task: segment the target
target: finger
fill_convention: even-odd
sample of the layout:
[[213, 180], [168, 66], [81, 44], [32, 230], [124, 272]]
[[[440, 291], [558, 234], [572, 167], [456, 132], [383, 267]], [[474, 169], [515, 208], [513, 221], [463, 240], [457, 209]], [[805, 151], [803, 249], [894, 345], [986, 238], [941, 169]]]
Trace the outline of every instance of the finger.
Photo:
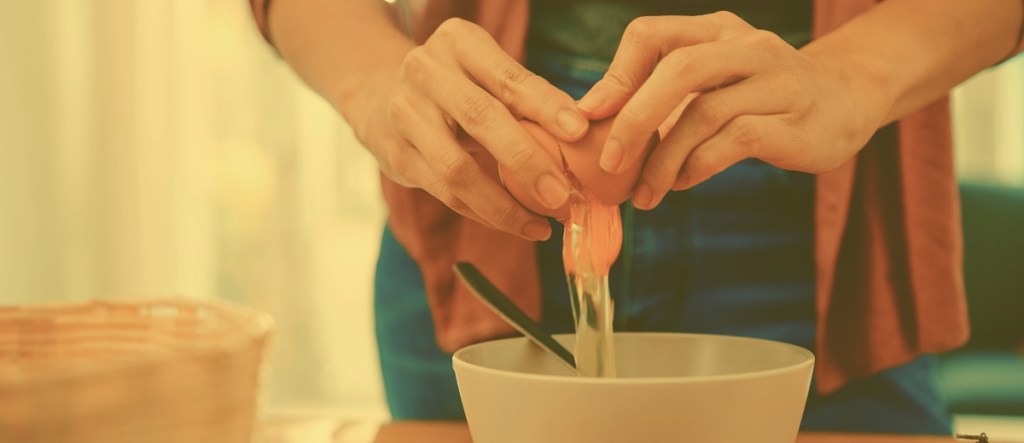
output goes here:
[[655, 68], [659, 60], [677, 48], [724, 39], [752, 29], [750, 25], [729, 12], [720, 12], [715, 14], [692, 16], [641, 17], [634, 20], [627, 26], [611, 64], [604, 76], [579, 102], [579, 106], [589, 118], [595, 120], [607, 118], [617, 113], [640, 87]]
[[550, 236], [550, 227], [545, 219], [530, 212], [523, 207], [480, 166], [459, 144], [453, 134], [448, 131], [441, 116], [433, 113], [424, 113], [420, 119], [413, 119], [406, 134], [410, 142], [418, 149], [429, 168], [442, 184], [434, 184], [436, 195], [444, 203], [460, 213], [474, 212], [488, 226], [531, 240], [544, 240]]
[[676, 124], [653, 150], [646, 162], [634, 195], [634, 206], [645, 210], [656, 207], [676, 182], [682, 166], [694, 148], [717, 133], [729, 122], [742, 115], [764, 115], [784, 112], [789, 99], [771, 89], [771, 82], [760, 81], [755, 77], [724, 88], [699, 95], [684, 109]]
[[717, 134], [694, 149], [683, 165], [673, 189], [690, 189], [738, 162], [751, 157], [760, 157], [762, 153], [769, 151], [786, 143], [789, 138], [788, 131], [775, 116], [755, 116], [745, 115], [733, 119]]
[[561, 171], [561, 167], [547, 154], [515, 119], [503, 104], [468, 79], [436, 66], [436, 62], [428, 60], [421, 86], [423, 91], [446, 113], [452, 116], [466, 132], [488, 149], [492, 156], [520, 182], [528, 185], [537, 199], [551, 209], [556, 209], [562, 206], [569, 197], [570, 184]]
[[451, 21], [441, 32], [441, 37], [448, 39], [447, 43], [456, 49], [454, 54], [457, 61], [476, 82], [515, 114], [536, 122], [558, 138], [567, 141], [576, 141], [584, 135], [589, 125], [589, 121], [576, 106], [576, 102], [565, 92], [551, 85], [548, 81], [526, 69], [499, 46], [492, 36], [477, 25], [464, 21]]
[[[455, 195], [447, 185], [431, 171], [424, 161], [423, 166], [428, 169], [429, 175], [424, 175], [419, 187], [443, 203], [455, 212], [476, 222], [484, 226], [494, 229], [498, 229], [478, 214], [468, 205]], [[516, 234], [532, 241], [537, 239], [524, 237], [522, 234]]]
[[[538, 123], [554, 136], [565, 141], [576, 141], [583, 137], [589, 127], [589, 121], [576, 106], [576, 102], [565, 92], [551, 85], [548, 81], [526, 69], [513, 59], [503, 52], [483, 51], [484, 56], [475, 56], [467, 51], [460, 51], [461, 58], [470, 75], [482, 86], [515, 114]], [[495, 44], [494, 51], [501, 51]]]
[[631, 167], [642, 154], [647, 138], [690, 93], [732, 83], [751, 76], [764, 69], [768, 58], [742, 40], [727, 40], [700, 44], [675, 50], [661, 61], [644, 84], [623, 108], [614, 121], [600, 159], [600, 166], [608, 172], [617, 173]]
[[393, 179], [402, 186], [419, 188], [425, 191], [459, 214], [490, 228], [495, 228], [455, 195], [447, 185], [434, 172], [429, 166], [423, 156], [410, 145], [407, 149], [403, 149], [394, 156], [401, 158], [392, 162], [392, 167], [397, 175]]

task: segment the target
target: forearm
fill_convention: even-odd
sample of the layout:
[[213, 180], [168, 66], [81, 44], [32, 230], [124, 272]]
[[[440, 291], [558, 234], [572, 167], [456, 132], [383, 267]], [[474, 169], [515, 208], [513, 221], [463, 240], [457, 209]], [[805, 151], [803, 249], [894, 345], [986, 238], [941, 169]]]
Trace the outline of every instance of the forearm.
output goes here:
[[384, 2], [373, 0], [274, 0], [269, 13], [270, 29], [276, 48], [302, 79], [327, 100], [353, 125], [358, 118], [359, 110], [367, 107], [373, 90], [397, 71], [406, 53], [414, 47], [414, 43], [398, 30], [386, 11]]
[[1024, 3], [1020, 0], [887, 0], [833, 32], [804, 47], [801, 51], [849, 77], [849, 81], [862, 85], [877, 104], [886, 108], [883, 124], [894, 121], [944, 95], [954, 86], [980, 71], [1000, 61], [1018, 49]]

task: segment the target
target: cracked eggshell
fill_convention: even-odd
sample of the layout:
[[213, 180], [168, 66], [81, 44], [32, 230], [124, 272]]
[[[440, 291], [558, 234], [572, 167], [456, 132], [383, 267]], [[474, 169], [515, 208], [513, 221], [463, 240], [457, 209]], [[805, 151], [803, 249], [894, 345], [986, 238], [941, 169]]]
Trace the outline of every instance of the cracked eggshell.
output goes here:
[[[611, 128], [614, 117], [604, 120], [591, 122], [588, 132], [581, 140], [574, 142], [561, 142], [536, 123], [524, 120], [520, 122], [527, 131], [552, 158], [561, 165], [563, 156], [568, 168], [584, 187], [592, 192], [603, 203], [609, 205], [618, 205], [630, 198], [645, 162], [640, 160], [621, 174], [608, 173], [599, 167], [600, 154]], [[499, 165], [499, 175], [509, 192], [531, 211], [563, 220], [569, 216], [568, 204], [556, 210], [549, 209], [534, 198], [534, 193], [513, 178], [507, 169]], [[645, 147], [644, 160], [659, 140], [658, 134], [653, 134]]]

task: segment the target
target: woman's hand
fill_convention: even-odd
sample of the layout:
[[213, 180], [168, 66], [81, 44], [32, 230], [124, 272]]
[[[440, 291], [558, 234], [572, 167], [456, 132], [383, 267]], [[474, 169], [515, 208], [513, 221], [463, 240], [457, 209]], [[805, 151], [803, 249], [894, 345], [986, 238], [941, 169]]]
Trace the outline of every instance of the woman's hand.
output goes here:
[[784, 169], [816, 173], [832, 170], [858, 152], [884, 120], [891, 104], [863, 68], [853, 64], [824, 63], [793, 48], [773, 33], [757, 30], [731, 13], [722, 12], [705, 16], [643, 17], [630, 23], [608, 72], [578, 104], [592, 120], [618, 114], [601, 157], [601, 167], [610, 172], [623, 170], [640, 159], [647, 139], [691, 93], [700, 93], [683, 110], [677, 122], [649, 156], [633, 195], [634, 204], [641, 209], [655, 208], [669, 190], [688, 189], [737, 162], [752, 156]]
[[533, 240], [546, 239], [551, 233], [546, 219], [527, 211], [498, 182], [493, 170], [478, 161], [479, 153], [466, 152], [470, 141], [458, 139], [461, 130], [474, 139], [521, 183], [526, 184], [540, 202], [551, 208], [559, 208], [567, 199], [571, 188], [560, 167], [531, 137], [516, 120], [519, 116], [537, 122], [556, 137], [568, 141], [579, 139], [587, 131], [588, 123], [570, 96], [528, 71], [502, 50], [485, 30], [467, 21], [452, 18], [442, 24], [426, 42], [408, 52], [399, 70], [373, 91], [376, 96], [363, 118], [354, 125], [358, 136], [376, 157], [384, 174], [401, 185], [423, 189], [459, 213], [492, 227]]

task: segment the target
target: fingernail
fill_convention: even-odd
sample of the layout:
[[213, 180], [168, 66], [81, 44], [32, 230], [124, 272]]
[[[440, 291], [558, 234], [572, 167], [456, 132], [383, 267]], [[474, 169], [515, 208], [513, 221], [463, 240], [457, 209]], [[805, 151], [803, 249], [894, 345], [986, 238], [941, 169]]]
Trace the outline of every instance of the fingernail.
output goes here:
[[622, 163], [624, 152], [621, 145], [618, 140], [612, 139], [607, 142], [600, 158], [599, 164], [602, 169], [610, 173], [615, 173]]
[[535, 222], [530, 222], [525, 225], [522, 232], [526, 237], [536, 241], [542, 241], [548, 239], [551, 234], [551, 229], [548, 223], [533, 221]]
[[585, 129], [588, 123], [588, 121], [581, 115], [573, 110], [567, 109], [561, 109], [556, 116], [556, 123], [566, 136], [571, 137], [575, 137], [581, 134]]
[[633, 204], [636, 208], [645, 210], [650, 209], [652, 194], [651, 188], [648, 185], [641, 183], [635, 190], [633, 198]]
[[537, 182], [537, 192], [543, 203], [550, 209], [558, 209], [565, 203], [569, 196], [570, 191], [567, 185], [550, 174], [545, 174]]
[[599, 109], [604, 104], [606, 97], [602, 91], [593, 89], [583, 96], [577, 103], [577, 106], [586, 113], [592, 113]]

